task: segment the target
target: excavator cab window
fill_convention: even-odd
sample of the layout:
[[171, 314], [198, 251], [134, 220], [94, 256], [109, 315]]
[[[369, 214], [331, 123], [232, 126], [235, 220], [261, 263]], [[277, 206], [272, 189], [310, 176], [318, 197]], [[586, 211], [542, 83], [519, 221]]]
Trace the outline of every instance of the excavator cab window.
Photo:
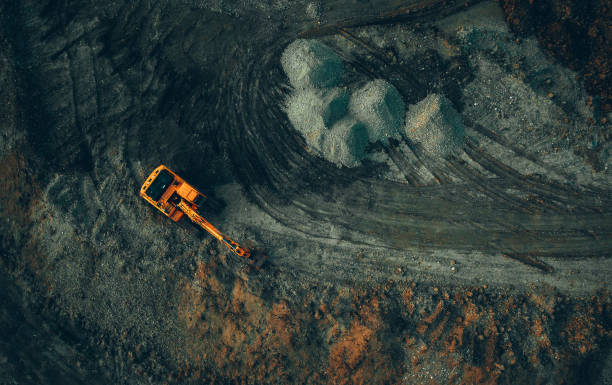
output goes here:
[[172, 174], [165, 170], [161, 170], [156, 179], [153, 181], [145, 192], [149, 197], [155, 201], [157, 201], [161, 198], [163, 194], [170, 185], [174, 178]]

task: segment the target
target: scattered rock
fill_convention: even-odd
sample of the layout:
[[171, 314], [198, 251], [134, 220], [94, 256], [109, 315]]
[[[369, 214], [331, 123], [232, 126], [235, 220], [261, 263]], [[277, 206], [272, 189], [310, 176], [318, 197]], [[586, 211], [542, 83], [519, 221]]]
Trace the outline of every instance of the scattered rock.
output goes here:
[[368, 82], [368, 83], [352, 95], [349, 105], [349, 110], [357, 119], [366, 125], [369, 141], [373, 143], [379, 141], [387, 144], [389, 138], [399, 138], [404, 119], [405, 110], [405, 106], [402, 98], [398, 91], [389, 83], [380, 79]]
[[460, 115], [452, 106], [451, 102], [444, 97], [436, 94], [431, 94], [415, 105], [411, 105], [406, 115], [405, 135], [412, 141], [422, 146], [424, 150], [432, 155], [443, 157], [448, 155], [460, 148], [463, 142], [464, 132], [464, 126]]
[[343, 73], [343, 67], [341, 59], [328, 47], [318, 41], [314, 40], [298, 39], [290, 44], [283, 53], [281, 59], [281, 64], [291, 83], [296, 88], [311, 88], [332, 87], [338, 84]]

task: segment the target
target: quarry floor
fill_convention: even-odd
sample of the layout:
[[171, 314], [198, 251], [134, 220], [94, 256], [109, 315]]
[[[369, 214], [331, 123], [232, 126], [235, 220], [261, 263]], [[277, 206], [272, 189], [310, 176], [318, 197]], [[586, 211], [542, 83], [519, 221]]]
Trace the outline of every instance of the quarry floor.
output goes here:
[[[237, 6], [220, 2], [117, 2], [107, 5], [67, 1], [1, 5], [0, 78], [1, 87], [0, 204], [2, 234], [0, 383], [339, 383], [467, 383], [610, 383], [612, 237], [609, 117], [577, 79], [577, 75], [542, 52], [534, 36], [516, 37], [505, 24], [510, 2], [477, 1], [337, 2], [244, 2]], [[278, 62], [284, 47], [298, 37], [319, 38], [344, 58], [349, 78], [384, 78], [398, 89], [409, 105], [435, 91], [448, 96], [465, 119], [467, 138], [464, 149], [454, 157], [436, 160], [404, 140], [371, 149], [378, 159], [354, 168], [339, 168], [311, 153], [286, 118], [281, 104], [290, 89]], [[174, 224], [137, 196], [138, 189], [152, 168], [163, 163], [210, 197], [205, 216], [231, 237], [265, 248], [269, 262], [256, 273], [198, 228], [186, 222]]]

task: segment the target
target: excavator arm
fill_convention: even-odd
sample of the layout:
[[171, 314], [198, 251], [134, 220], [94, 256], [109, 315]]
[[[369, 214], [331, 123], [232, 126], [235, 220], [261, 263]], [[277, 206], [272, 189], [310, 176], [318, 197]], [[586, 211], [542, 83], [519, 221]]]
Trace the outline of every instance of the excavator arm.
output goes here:
[[251, 255], [250, 250], [241, 246], [227, 236], [222, 233], [190, 207], [189, 203], [182, 199], [176, 206], [187, 215], [191, 221], [195, 223], [211, 234], [214, 237], [220, 241], [237, 255], [248, 259]]

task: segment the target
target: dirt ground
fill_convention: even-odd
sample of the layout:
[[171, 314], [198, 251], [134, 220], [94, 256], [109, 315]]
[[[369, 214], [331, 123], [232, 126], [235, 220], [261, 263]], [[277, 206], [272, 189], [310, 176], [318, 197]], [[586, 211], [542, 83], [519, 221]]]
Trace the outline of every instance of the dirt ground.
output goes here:
[[[505, 384], [609, 384], [612, 380], [611, 213], [612, 193], [607, 52], [601, 45], [603, 21], [574, 4], [537, 22], [530, 1], [373, 1], [287, 2], [117, 1], [109, 3], [63, 0], [58, 2], [25, 0], [0, 4], [0, 288], [0, 384], [156, 383]], [[404, 138], [370, 147], [370, 160], [355, 168], [340, 168], [311, 152], [288, 120], [281, 104], [291, 90], [279, 61], [284, 48], [297, 38], [317, 38], [331, 48], [344, 60], [347, 79], [357, 84], [376, 78], [391, 82], [409, 106], [436, 92], [447, 97], [465, 120], [466, 140], [460, 152], [443, 158], [433, 156]], [[172, 223], [137, 195], [147, 174], [162, 162], [210, 197], [205, 216], [231, 237], [266, 248], [269, 261], [256, 273], [204, 232], [188, 222]], [[573, 31], [593, 44], [592, 54], [580, 61], [554, 49], [564, 43], [543, 30], [557, 23], [570, 40]]]

